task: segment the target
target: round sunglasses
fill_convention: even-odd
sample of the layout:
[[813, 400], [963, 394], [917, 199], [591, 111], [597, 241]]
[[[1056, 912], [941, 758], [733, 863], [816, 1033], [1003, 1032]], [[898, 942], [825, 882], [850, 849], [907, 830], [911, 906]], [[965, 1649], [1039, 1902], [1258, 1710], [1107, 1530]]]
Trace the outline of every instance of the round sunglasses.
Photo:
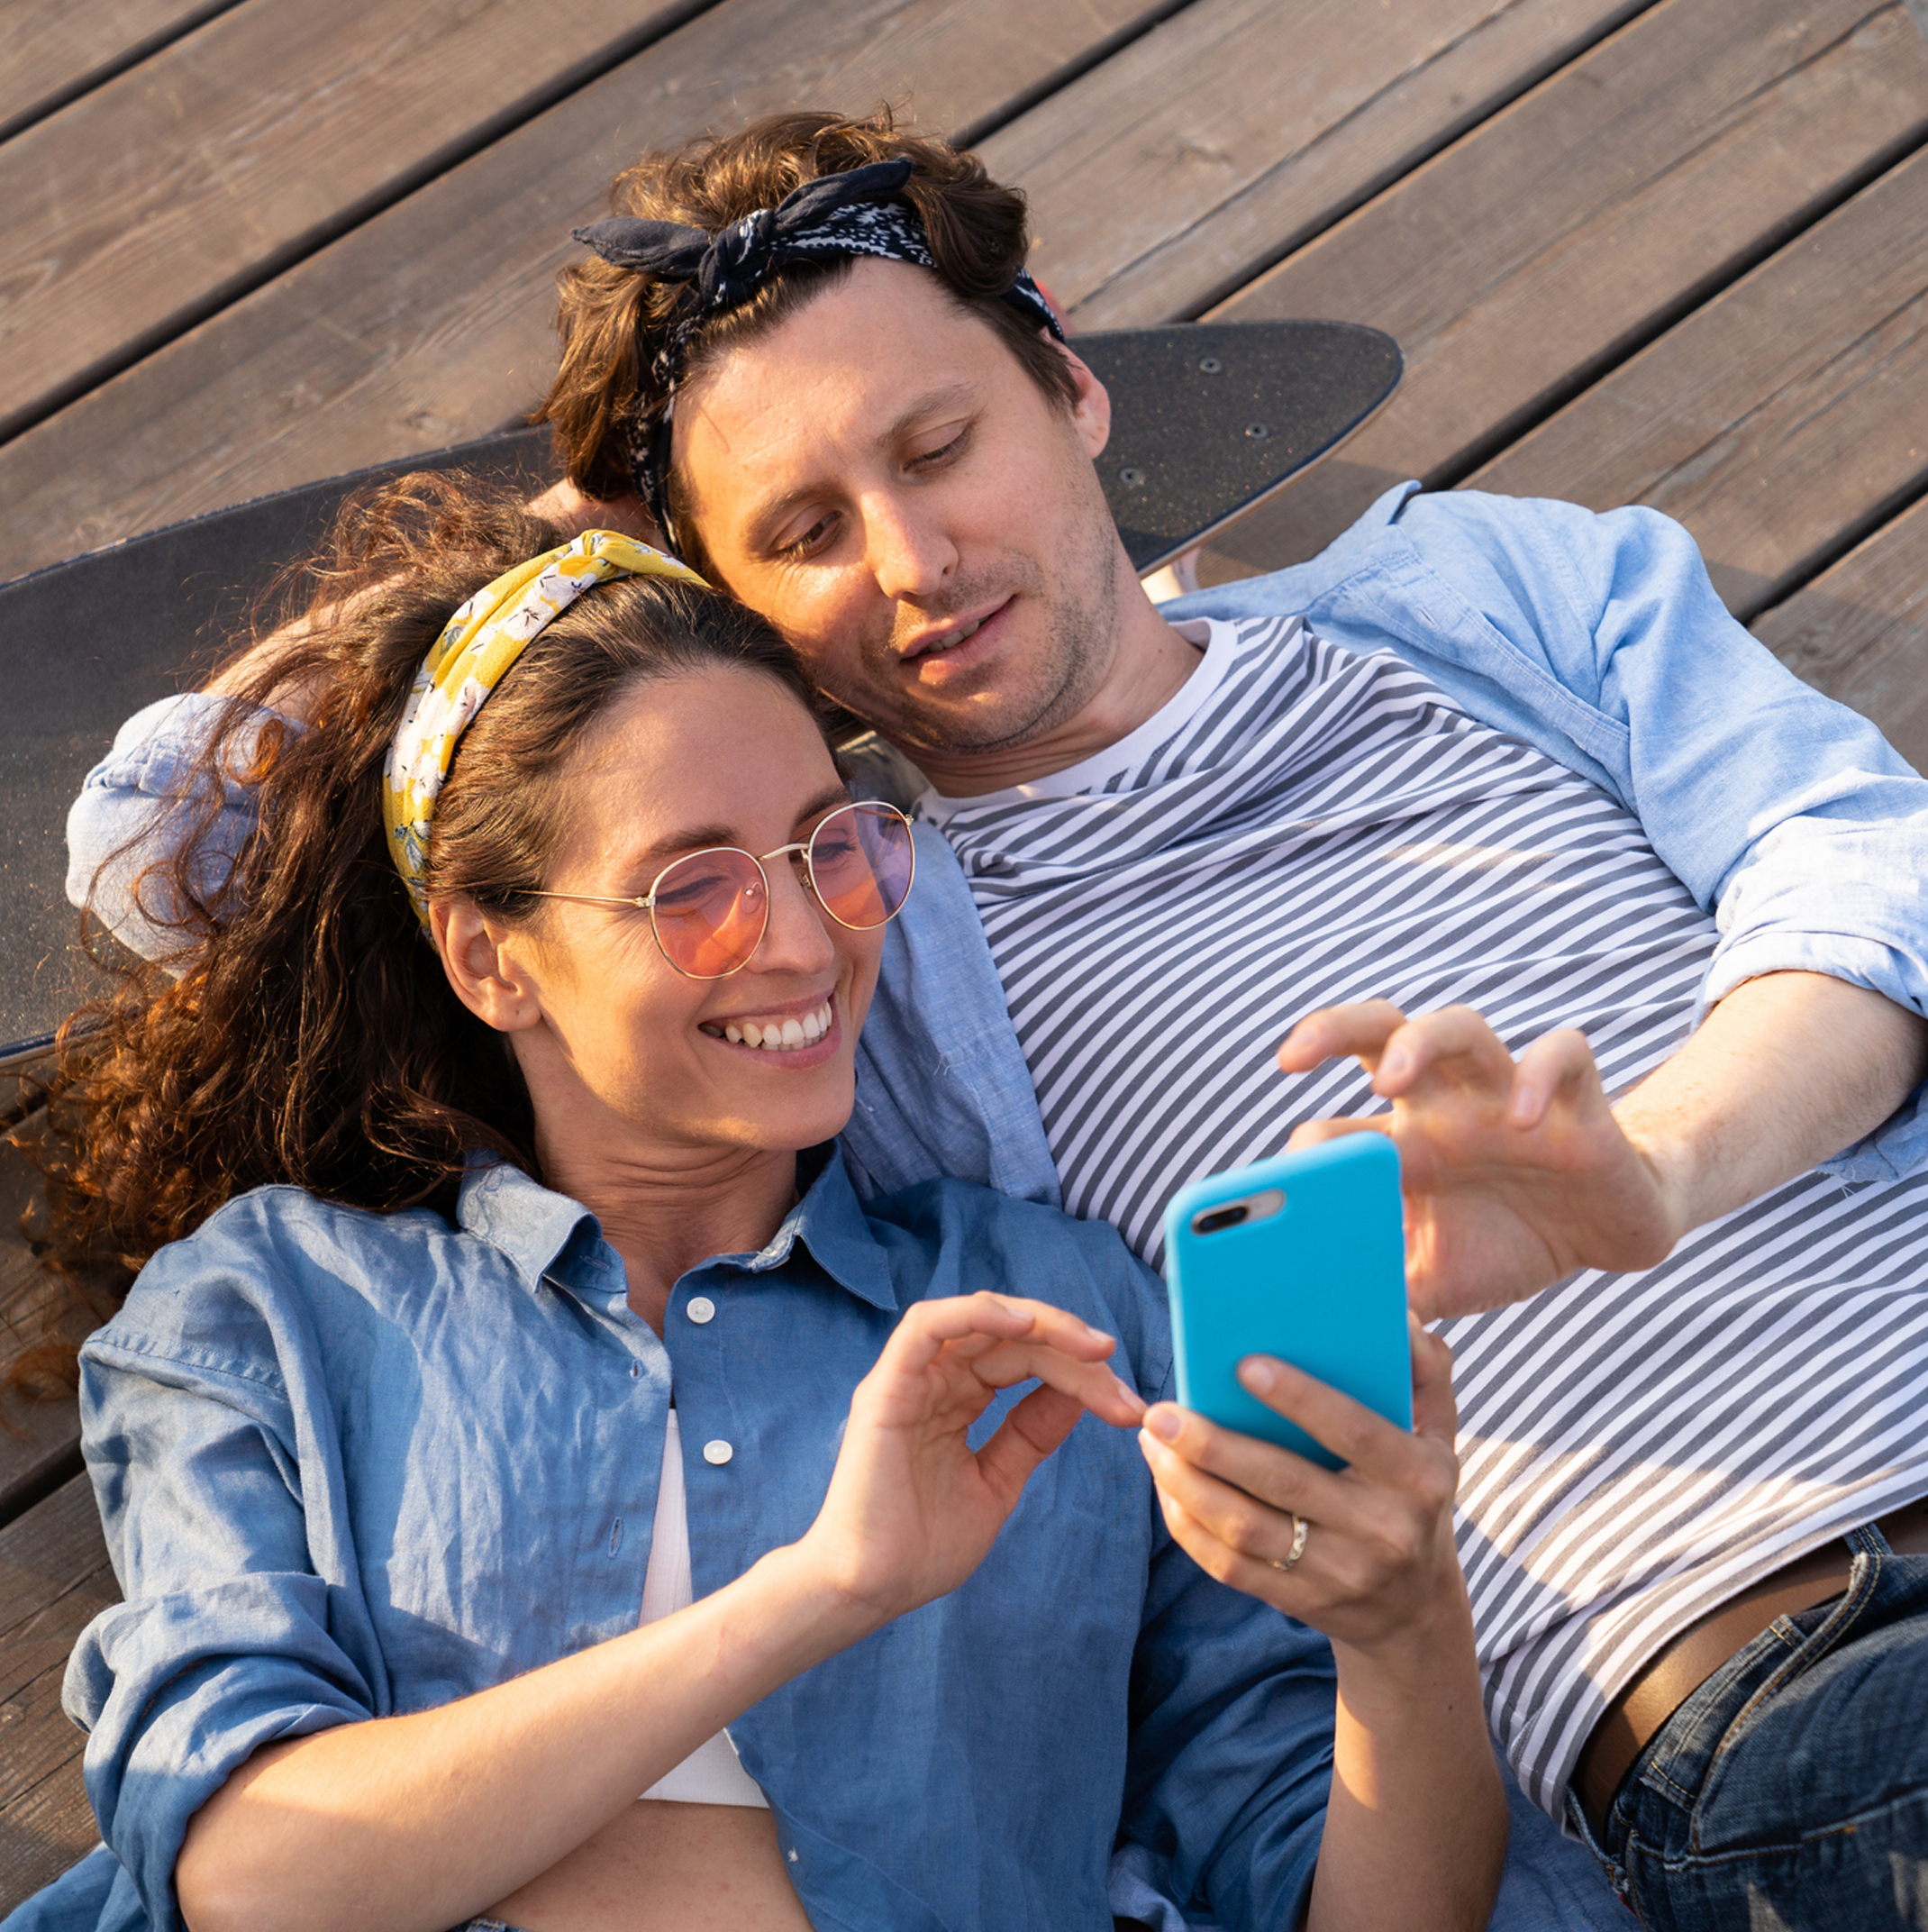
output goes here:
[[658, 946], [671, 967], [692, 979], [719, 979], [747, 967], [767, 929], [770, 892], [765, 862], [800, 854], [802, 877], [823, 912], [849, 930], [881, 927], [901, 909], [914, 877], [914, 849], [910, 823], [901, 811], [882, 802], [862, 801], [835, 809], [817, 825], [808, 841], [786, 844], [759, 856], [734, 847], [706, 848], [675, 860], [656, 876], [648, 893], [639, 898], [534, 890], [532, 896], [648, 910]]

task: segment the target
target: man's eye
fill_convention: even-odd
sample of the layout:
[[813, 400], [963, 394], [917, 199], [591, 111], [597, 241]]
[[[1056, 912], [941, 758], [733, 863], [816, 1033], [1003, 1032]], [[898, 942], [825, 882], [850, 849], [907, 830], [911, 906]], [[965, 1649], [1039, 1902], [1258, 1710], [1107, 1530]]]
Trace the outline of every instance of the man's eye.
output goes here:
[[834, 518], [826, 515], [814, 522], [800, 537], [777, 546], [777, 554], [786, 559], [796, 559], [809, 556], [823, 546], [833, 525]]
[[938, 467], [960, 454], [969, 434], [968, 424], [939, 447], [916, 454], [910, 459], [907, 467], [914, 469]]

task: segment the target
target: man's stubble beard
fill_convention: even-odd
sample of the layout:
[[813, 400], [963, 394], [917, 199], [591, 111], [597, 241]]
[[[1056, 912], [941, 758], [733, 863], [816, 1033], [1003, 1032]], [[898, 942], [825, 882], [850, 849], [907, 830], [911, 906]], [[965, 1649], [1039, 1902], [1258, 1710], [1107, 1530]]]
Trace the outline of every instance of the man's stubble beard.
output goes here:
[[[1047, 624], [1040, 690], [1029, 691], [1021, 716], [986, 719], [977, 728], [969, 707], [929, 715], [911, 697], [897, 697], [898, 718], [884, 730], [914, 756], [919, 748], [947, 754], [988, 754], [1023, 746], [1049, 734], [1084, 710], [1102, 686], [1117, 647], [1116, 591], [1120, 545], [1107, 508], [1100, 525], [1087, 525], [1087, 559], [1070, 577], [1087, 587], [1083, 595], [1064, 593], [1046, 603]], [[1041, 573], [1028, 557], [1005, 569], [994, 567], [957, 583], [941, 604], [921, 606], [919, 615], [928, 622], [982, 602], [987, 593], [1041, 595]], [[880, 670], [896, 661], [887, 652]]]

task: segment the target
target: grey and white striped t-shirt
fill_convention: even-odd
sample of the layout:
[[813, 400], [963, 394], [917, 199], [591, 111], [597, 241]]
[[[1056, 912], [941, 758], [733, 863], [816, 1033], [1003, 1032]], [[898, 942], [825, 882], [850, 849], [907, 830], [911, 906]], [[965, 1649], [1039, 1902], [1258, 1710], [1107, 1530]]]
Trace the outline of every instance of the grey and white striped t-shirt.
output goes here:
[[[1380, 1111], [1354, 1064], [1286, 1077], [1273, 1053], [1294, 1020], [1327, 1004], [1385, 996], [1412, 1013], [1464, 1001], [1483, 1012], [1514, 1052], [1555, 1026], [1584, 1030], [1611, 1092], [1649, 1071], [1684, 1038], [1716, 932], [1623, 808], [1533, 749], [1471, 720], [1395, 656], [1342, 652], [1283, 618], [1213, 624], [1201, 668], [1161, 713], [1104, 754], [1041, 784], [973, 800], [925, 799], [970, 877], [1071, 1212], [1112, 1220], [1156, 1264], [1163, 1206], [1185, 1181], [1280, 1151], [1300, 1120]], [[1608, 1700], [1668, 1637], [1759, 1575], [1928, 1489], [1928, 1179], [1854, 1189], [1816, 1171], [1690, 1235], [1665, 1264], [1638, 1275], [1581, 1274], [1514, 1308], [1449, 1323], [1461, 1419], [1459, 1546], [1470, 1589], [1492, 1721], [1528, 1791], [1554, 1815], [1578, 1749]]]

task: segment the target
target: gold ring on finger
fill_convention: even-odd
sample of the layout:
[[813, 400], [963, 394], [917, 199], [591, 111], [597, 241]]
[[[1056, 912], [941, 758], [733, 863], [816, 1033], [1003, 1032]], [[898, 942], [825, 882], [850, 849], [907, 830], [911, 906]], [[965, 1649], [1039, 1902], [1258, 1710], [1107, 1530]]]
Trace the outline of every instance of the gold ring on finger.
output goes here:
[[1295, 1512], [1293, 1516], [1294, 1536], [1288, 1554], [1283, 1560], [1270, 1559], [1270, 1567], [1282, 1573], [1290, 1572], [1302, 1558], [1306, 1545], [1310, 1526], [1308, 1522]]

